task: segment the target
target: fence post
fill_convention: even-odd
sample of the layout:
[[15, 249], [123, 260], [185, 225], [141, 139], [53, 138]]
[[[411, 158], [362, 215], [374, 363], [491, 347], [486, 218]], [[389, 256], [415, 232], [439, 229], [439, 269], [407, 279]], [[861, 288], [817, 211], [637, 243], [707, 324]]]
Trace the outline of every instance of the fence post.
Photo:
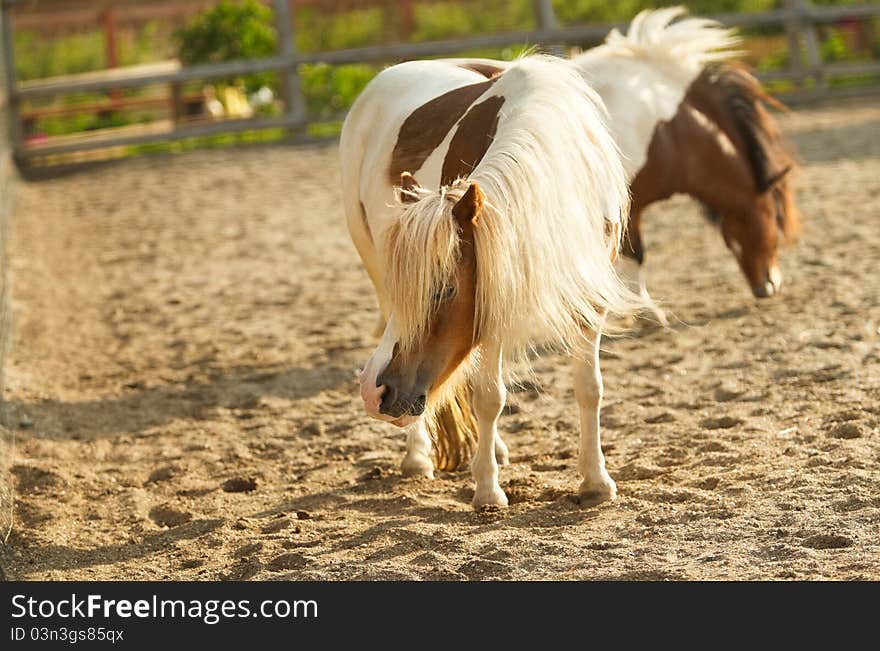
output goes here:
[[789, 52], [789, 65], [792, 72], [796, 75], [795, 80], [795, 84], [799, 89], [803, 87], [805, 74], [804, 69], [800, 36], [799, 23], [796, 10], [792, 0], [786, 0], [785, 5], [787, 11], [784, 22], [787, 36]]
[[0, 7], [2, 7], [2, 15], [0, 15], [0, 21], [2, 28], [2, 53], [8, 108], [8, 135], [13, 155], [16, 159], [20, 153], [23, 142], [23, 134], [20, 113], [20, 102], [17, 91], [17, 78], [14, 57], [14, 46], [9, 9], [5, 0]]
[[399, 0], [399, 7], [400, 33], [401, 38], [406, 41], [410, 40], [415, 27], [415, 16], [413, 0]]
[[[299, 80], [296, 64], [290, 64], [281, 74], [281, 92], [285, 107], [285, 112], [298, 122], [306, 120], [306, 107]], [[273, 0], [279, 52], [282, 57], [293, 59], [296, 54], [293, 19], [290, 10], [290, 0]]]
[[[108, 8], [101, 13], [99, 18], [103, 28], [105, 43], [105, 68], [117, 68], [119, 63], [117, 33], [115, 15], [113, 8]], [[110, 94], [113, 108], [117, 110], [122, 99], [122, 94], [120, 89], [111, 89]]]
[[552, 4], [552, 0], [533, 0], [534, 9], [538, 24], [541, 30], [555, 30], [558, 26], [558, 22]]
[[[533, 10], [539, 29], [543, 32], [552, 31], [558, 29], [558, 21], [552, 4], [552, 0], [533, 0]], [[564, 48], [558, 44], [554, 44], [549, 49], [551, 53], [557, 56], [565, 56]]]
[[808, 0], [787, 0], [788, 9], [794, 14], [792, 20], [792, 29], [798, 34], [802, 34], [807, 62], [807, 75], [813, 78], [817, 89], [826, 89], [826, 83], [820, 49], [815, 26], [810, 15], [810, 4]]

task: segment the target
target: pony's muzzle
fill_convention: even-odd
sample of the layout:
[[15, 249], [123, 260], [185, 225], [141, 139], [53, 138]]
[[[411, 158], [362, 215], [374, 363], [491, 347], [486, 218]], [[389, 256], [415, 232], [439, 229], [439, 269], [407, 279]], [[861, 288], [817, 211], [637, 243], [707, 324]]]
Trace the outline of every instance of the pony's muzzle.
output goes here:
[[381, 375], [376, 380], [377, 386], [384, 386], [386, 390], [382, 393], [378, 411], [384, 416], [396, 419], [407, 416], [419, 416], [425, 411], [427, 399], [426, 393], [417, 388], [410, 392], [402, 391], [393, 382]]

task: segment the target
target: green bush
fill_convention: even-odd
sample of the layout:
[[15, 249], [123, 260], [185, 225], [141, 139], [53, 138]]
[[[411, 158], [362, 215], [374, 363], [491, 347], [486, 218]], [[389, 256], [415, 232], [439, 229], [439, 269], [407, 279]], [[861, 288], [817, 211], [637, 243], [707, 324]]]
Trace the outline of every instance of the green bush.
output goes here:
[[300, 80], [310, 116], [318, 118], [329, 118], [349, 108], [366, 85], [378, 72], [380, 68], [365, 64], [332, 66], [325, 64], [303, 65], [300, 70]]
[[[175, 32], [174, 39], [178, 45], [178, 58], [187, 65], [222, 62], [244, 59], [255, 59], [271, 57], [277, 53], [277, 38], [273, 23], [273, 11], [256, 0], [243, 0], [236, 2], [222, 0], [216, 6], [198, 14], [183, 28]], [[273, 73], [261, 73], [243, 77], [247, 92], [253, 92], [264, 86], [277, 87], [277, 76]], [[234, 82], [230, 79], [226, 83]]]

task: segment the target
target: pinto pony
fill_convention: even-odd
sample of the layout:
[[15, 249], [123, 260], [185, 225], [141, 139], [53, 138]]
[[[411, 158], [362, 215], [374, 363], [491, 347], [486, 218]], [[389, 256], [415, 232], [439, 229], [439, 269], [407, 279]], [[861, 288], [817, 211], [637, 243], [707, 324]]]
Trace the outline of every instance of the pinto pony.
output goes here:
[[651, 204], [681, 192], [702, 202], [711, 221], [717, 225], [756, 298], [770, 297], [779, 291], [782, 279], [778, 264], [778, 247], [798, 234], [799, 220], [788, 175], [796, 167], [765, 104], [782, 108], [744, 67], [730, 60], [737, 53], [729, 49], [739, 41], [734, 32], [710, 20], [695, 17], [672, 22], [686, 12], [680, 6], [639, 13], [625, 36], [614, 30], [604, 44], [572, 59], [572, 63], [604, 100], [611, 116], [612, 131], [622, 151], [632, 193], [632, 207], [624, 254], [638, 262], [641, 291], [647, 299], [644, 272], [645, 248], [641, 233], [642, 211]]
[[[641, 233], [642, 215], [647, 206], [676, 194], [686, 194], [701, 202], [709, 219], [718, 226], [729, 249], [733, 253], [755, 297], [770, 297], [780, 290], [782, 277], [778, 264], [778, 246], [795, 238], [800, 225], [789, 176], [796, 166], [764, 104], [783, 108], [743, 66], [731, 60], [737, 53], [729, 48], [740, 42], [733, 31], [705, 18], [686, 18], [673, 22], [686, 12], [681, 6], [638, 13], [625, 36], [614, 29], [603, 44], [573, 58], [571, 63], [600, 96], [608, 109], [612, 132], [622, 153], [632, 196], [632, 206], [623, 254], [638, 263], [638, 280], [642, 294], [663, 324], [666, 316], [649, 301], [644, 274], [645, 246]], [[453, 60], [491, 77], [502, 73], [509, 63], [484, 59]]]
[[613, 262], [622, 241], [628, 207], [626, 178], [618, 151], [607, 128], [601, 101], [571, 66], [547, 56], [527, 56], [512, 63], [503, 74], [489, 78], [477, 70], [449, 62], [421, 61], [399, 64], [378, 74], [357, 100], [344, 125], [340, 144], [346, 213], [351, 236], [374, 283], [386, 324], [379, 344], [360, 375], [362, 395], [368, 415], [408, 428], [404, 474], [434, 475], [429, 429], [437, 429], [436, 415], [462, 404], [456, 397], [467, 386], [467, 411], [477, 432], [477, 448], [471, 466], [475, 482], [474, 507], [508, 505], [498, 480], [498, 461], [507, 462], [507, 450], [496, 429], [506, 394], [501, 365], [541, 343], [554, 345], [572, 354], [575, 394], [581, 417], [579, 469], [583, 479], [578, 492], [586, 503], [613, 498], [617, 490], [605, 467], [599, 439], [599, 408], [603, 391], [598, 359], [599, 341], [606, 313], [629, 313], [642, 305], [617, 277]]

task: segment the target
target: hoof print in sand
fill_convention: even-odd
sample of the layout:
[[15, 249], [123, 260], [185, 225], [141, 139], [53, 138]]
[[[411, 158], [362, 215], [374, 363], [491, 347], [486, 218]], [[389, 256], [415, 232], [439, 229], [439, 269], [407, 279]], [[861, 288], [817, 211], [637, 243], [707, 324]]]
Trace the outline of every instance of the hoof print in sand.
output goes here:
[[221, 487], [224, 492], [233, 493], [251, 492], [257, 489], [257, 479], [250, 477], [235, 477], [222, 482]]
[[172, 528], [186, 523], [192, 520], [192, 513], [178, 509], [168, 505], [161, 505], [152, 508], [149, 513], [150, 518], [157, 526]]
[[727, 416], [716, 418], [707, 418], [700, 421], [700, 426], [706, 429], [714, 430], [719, 429], [729, 429], [735, 427], [744, 423], [743, 419]]
[[855, 541], [851, 537], [839, 534], [826, 534], [813, 535], [807, 538], [802, 542], [803, 546], [813, 549], [837, 549], [849, 547], [853, 545]]
[[842, 439], [851, 439], [862, 438], [868, 429], [862, 424], [855, 422], [845, 422], [835, 426], [828, 431], [828, 436], [831, 438]]
[[271, 560], [268, 564], [268, 569], [274, 571], [280, 571], [302, 569], [308, 564], [308, 560], [303, 554], [295, 552], [289, 552], [280, 555]]

